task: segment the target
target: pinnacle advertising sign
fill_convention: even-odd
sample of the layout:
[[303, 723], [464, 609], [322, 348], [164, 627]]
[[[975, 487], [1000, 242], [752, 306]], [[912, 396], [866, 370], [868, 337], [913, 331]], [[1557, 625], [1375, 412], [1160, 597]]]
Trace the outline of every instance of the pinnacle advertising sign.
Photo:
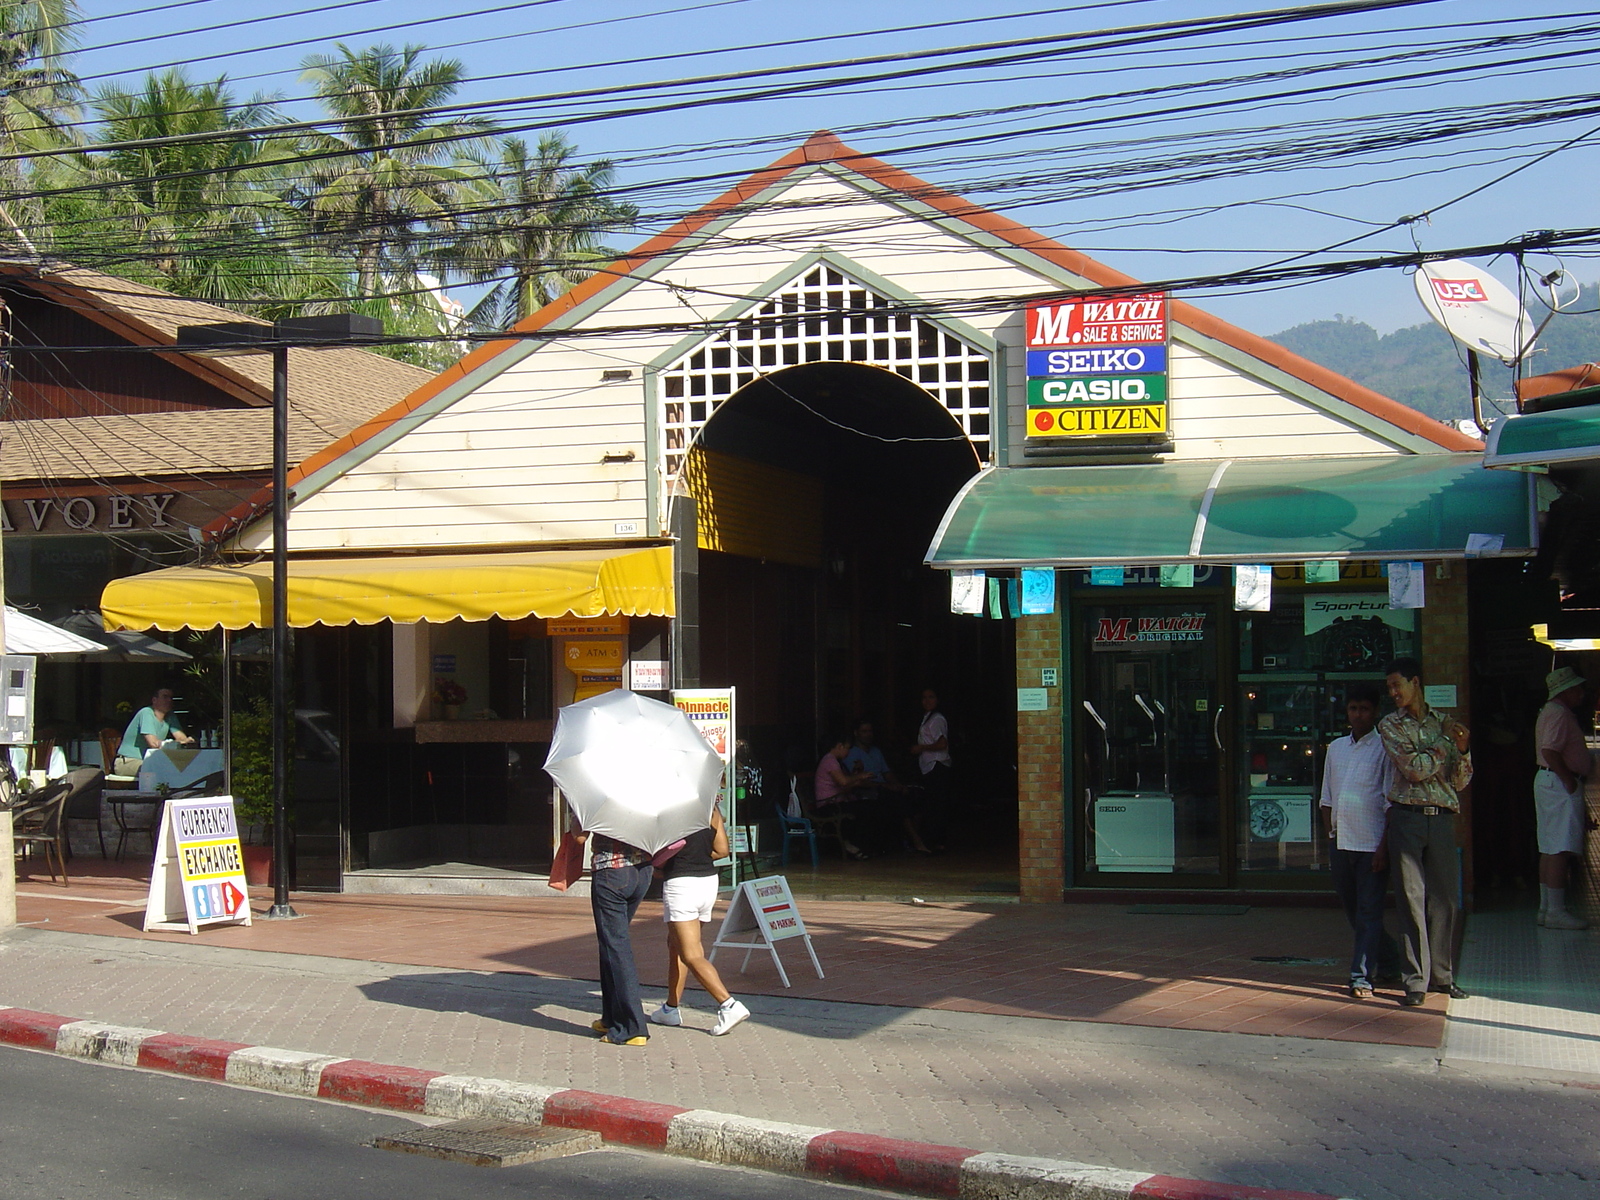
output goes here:
[[1168, 298], [1164, 292], [1125, 297], [1075, 297], [1069, 301], [1032, 305], [1026, 312], [1026, 362], [1028, 378], [1027, 437], [1036, 439], [1051, 438], [1164, 440], [1168, 432], [1167, 400]]

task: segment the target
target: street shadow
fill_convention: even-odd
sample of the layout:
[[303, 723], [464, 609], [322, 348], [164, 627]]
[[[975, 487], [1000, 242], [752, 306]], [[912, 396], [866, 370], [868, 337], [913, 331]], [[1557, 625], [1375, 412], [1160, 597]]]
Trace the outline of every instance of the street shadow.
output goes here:
[[574, 1017], [556, 1010], [599, 1011], [598, 986], [584, 981], [552, 979], [521, 975], [436, 971], [395, 976], [359, 985], [358, 990], [370, 1001], [423, 1011], [470, 1015], [521, 1028], [594, 1039], [588, 1018]]

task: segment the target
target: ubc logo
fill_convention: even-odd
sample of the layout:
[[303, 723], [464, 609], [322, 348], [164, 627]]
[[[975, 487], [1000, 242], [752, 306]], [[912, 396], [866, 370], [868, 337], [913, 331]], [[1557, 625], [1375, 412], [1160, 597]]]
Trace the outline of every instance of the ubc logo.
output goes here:
[[1480, 282], [1475, 279], [1451, 280], [1432, 278], [1430, 282], [1438, 299], [1442, 302], [1483, 302], [1489, 300]]

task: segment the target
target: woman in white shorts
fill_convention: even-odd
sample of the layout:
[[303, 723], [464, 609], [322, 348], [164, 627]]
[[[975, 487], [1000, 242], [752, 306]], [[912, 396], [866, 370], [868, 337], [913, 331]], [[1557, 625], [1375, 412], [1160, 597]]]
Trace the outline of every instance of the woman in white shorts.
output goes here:
[[680, 1003], [690, 972], [719, 1005], [716, 1022], [710, 1032], [714, 1036], [724, 1035], [750, 1016], [748, 1008], [730, 994], [703, 950], [701, 925], [710, 921], [718, 892], [719, 877], [714, 862], [729, 855], [729, 842], [720, 812], [714, 809], [710, 826], [688, 836], [683, 847], [662, 866], [664, 919], [667, 925], [669, 956], [668, 996], [663, 1004], [649, 1016], [653, 1023], [678, 1027], [682, 1022]]

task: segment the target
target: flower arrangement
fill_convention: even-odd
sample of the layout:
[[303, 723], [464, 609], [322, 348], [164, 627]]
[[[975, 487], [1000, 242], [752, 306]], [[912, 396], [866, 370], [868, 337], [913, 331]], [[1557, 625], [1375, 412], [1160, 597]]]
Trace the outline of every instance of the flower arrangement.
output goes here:
[[449, 678], [436, 678], [432, 694], [433, 701], [442, 705], [459, 705], [465, 702], [467, 695], [466, 689], [456, 681]]

